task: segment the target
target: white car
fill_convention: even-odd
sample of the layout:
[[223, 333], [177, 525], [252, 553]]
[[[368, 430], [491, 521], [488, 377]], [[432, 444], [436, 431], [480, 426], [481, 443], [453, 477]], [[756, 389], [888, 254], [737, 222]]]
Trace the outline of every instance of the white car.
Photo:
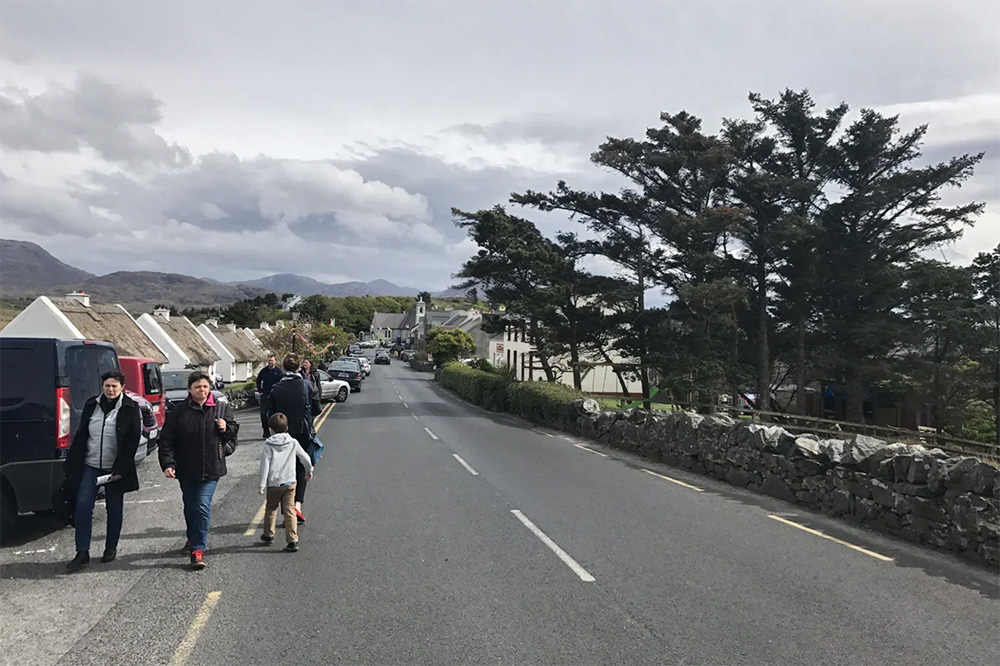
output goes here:
[[335, 400], [337, 402], [346, 402], [351, 392], [350, 384], [345, 381], [331, 377], [326, 371], [318, 370], [322, 392], [321, 393], [321, 401]]

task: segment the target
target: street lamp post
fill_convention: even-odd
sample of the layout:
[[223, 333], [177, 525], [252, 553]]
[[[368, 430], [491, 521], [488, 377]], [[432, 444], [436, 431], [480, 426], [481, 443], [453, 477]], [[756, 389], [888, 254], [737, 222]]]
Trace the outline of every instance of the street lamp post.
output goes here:
[[297, 341], [297, 322], [299, 318], [299, 311], [292, 311], [291, 314], [293, 324], [292, 327], [292, 332], [291, 349], [292, 353], [296, 353]]

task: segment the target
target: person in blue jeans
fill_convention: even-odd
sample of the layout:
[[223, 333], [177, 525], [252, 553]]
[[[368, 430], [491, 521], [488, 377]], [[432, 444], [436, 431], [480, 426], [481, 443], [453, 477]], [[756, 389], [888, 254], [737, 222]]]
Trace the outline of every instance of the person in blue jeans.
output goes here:
[[91, 398], [84, 405], [79, 426], [70, 447], [64, 467], [65, 474], [75, 488], [76, 505], [74, 515], [76, 554], [66, 568], [71, 572], [78, 571], [91, 562], [89, 552], [92, 535], [93, 511], [98, 491], [98, 479], [106, 485], [107, 532], [102, 562], [108, 563], [115, 560], [123, 523], [123, 502], [125, 493], [138, 490], [139, 484], [134, 460], [141, 437], [141, 414], [138, 404], [123, 393], [125, 378], [121, 372], [110, 371], [102, 375], [102, 394]]
[[159, 441], [159, 462], [166, 478], [178, 480], [182, 493], [187, 539], [184, 551], [190, 555], [192, 569], [203, 569], [206, 565], [204, 559], [210, 526], [211, 503], [218, 481], [227, 474], [226, 457], [235, 451], [239, 425], [231, 415], [228, 404], [216, 404], [211, 391], [211, 380], [205, 372], [195, 371], [188, 376], [189, 397], [171, 409], [167, 416]]

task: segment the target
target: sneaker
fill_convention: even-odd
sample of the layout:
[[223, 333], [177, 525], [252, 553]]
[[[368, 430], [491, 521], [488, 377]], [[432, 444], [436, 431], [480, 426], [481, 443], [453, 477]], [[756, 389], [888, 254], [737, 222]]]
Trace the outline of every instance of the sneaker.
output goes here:
[[67, 572], [73, 573], [78, 571], [88, 564], [90, 561], [89, 551], [79, 551], [73, 559], [67, 565]]
[[117, 548], [106, 548], [101, 559], [101, 563], [109, 563], [115, 560], [117, 556]]
[[295, 508], [297, 509], [294, 509], [297, 520], [299, 524], [302, 524], [306, 522], [306, 519], [304, 515], [301, 511], [302, 510]]
[[273, 543], [274, 539], [274, 537], [273, 536], [261, 535], [260, 540], [265, 543], [269, 545]]
[[194, 550], [191, 554], [190, 559], [190, 563], [192, 568], [196, 570], [200, 570], [205, 568], [206, 564], [204, 560], [204, 555], [203, 551], [199, 550]]
[[188, 540], [182, 548], [181, 553], [188, 555], [192, 554], [191, 553], [191, 542]]
[[288, 542], [284, 550], [287, 552], [298, 552], [299, 548], [298, 542]]

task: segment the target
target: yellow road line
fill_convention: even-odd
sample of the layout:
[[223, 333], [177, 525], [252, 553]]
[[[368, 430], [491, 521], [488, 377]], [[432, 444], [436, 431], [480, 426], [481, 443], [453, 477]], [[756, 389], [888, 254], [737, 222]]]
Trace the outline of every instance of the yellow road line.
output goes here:
[[314, 420], [314, 429], [318, 432], [333, 409], [336, 403], [331, 402], [327, 408], [317, 417], [319, 420], [318, 425]]
[[589, 448], [585, 446], [578, 444], [574, 444], [575, 447], [591, 453], [599, 456], [607, 458], [607, 455]]
[[253, 536], [258, 527], [262, 525], [262, 521], [264, 517], [266, 507], [266, 503], [262, 503], [262, 504], [249, 525], [247, 530], [244, 532], [244, 536]]
[[768, 517], [811, 534], [834, 542], [883, 561], [891, 562], [893, 559], [866, 549], [825, 534], [817, 530], [812, 529], [800, 524], [788, 520], [776, 515], [768, 514]]
[[221, 595], [221, 591], [211, 591], [207, 596], [201, 607], [195, 616], [184, 638], [175, 651], [169, 666], [184, 666], [190, 657], [199, 636], [209, 618]]
[[640, 468], [645, 472], [649, 474], [687, 488], [694, 490], [698, 492], [703, 492], [703, 489], [697, 487], [652, 471], [644, 468]]

